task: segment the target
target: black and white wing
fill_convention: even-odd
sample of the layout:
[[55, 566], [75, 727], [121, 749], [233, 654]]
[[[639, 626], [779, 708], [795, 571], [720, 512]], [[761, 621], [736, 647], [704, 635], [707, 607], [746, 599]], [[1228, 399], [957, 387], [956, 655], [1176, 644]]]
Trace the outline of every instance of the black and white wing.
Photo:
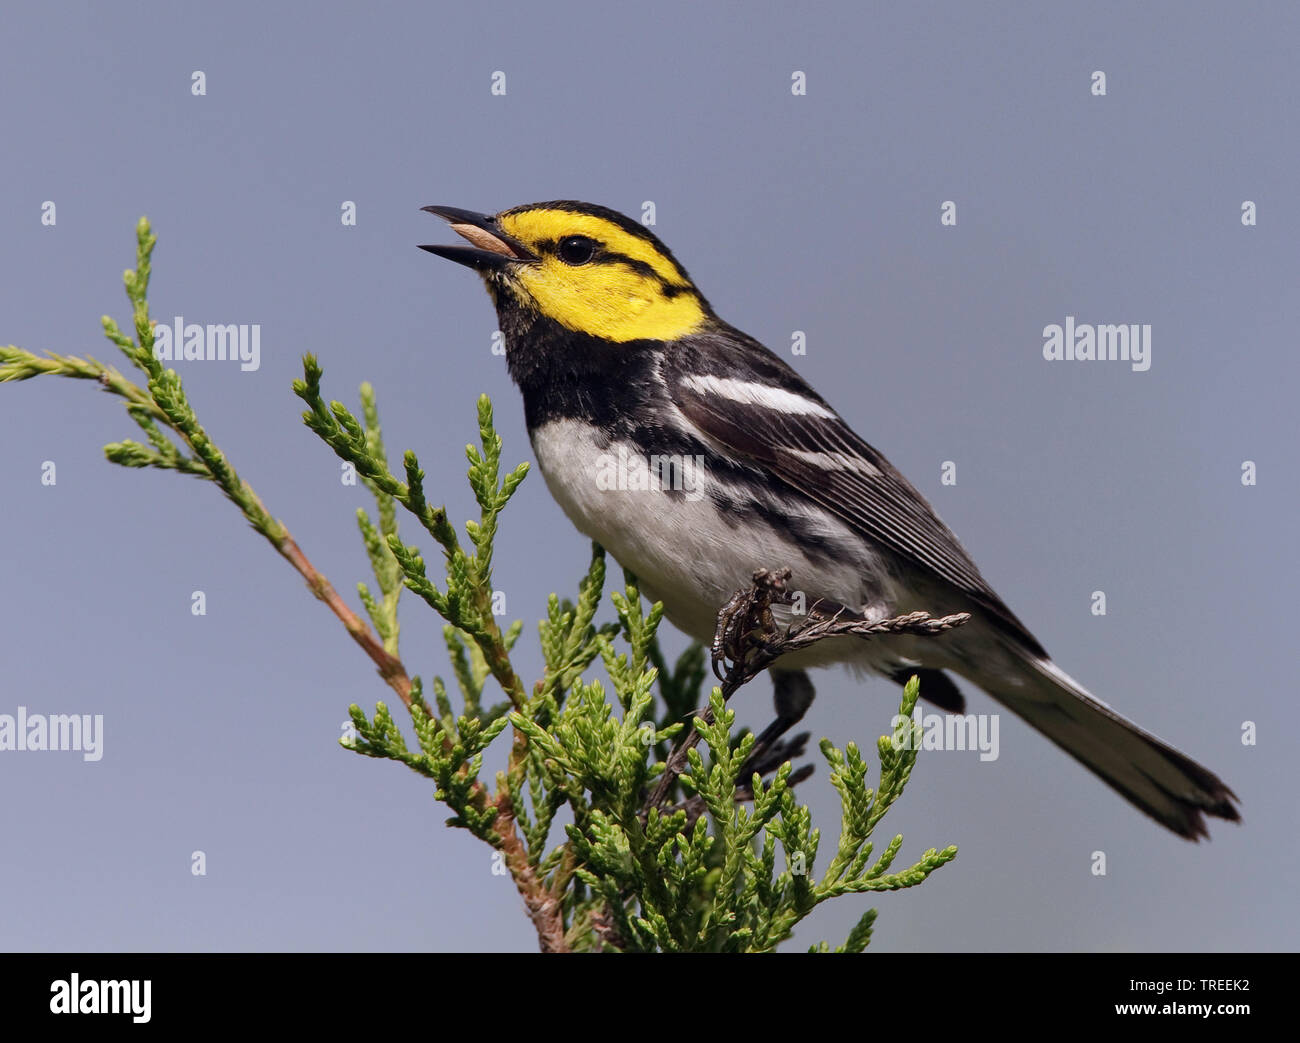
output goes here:
[[908, 564], [925, 569], [975, 601], [1035, 655], [1047, 654], [986, 582], [965, 550], [923, 497], [879, 452], [856, 435], [846, 423], [796, 372], [760, 344], [733, 330], [724, 335], [702, 334], [676, 342], [664, 361], [662, 375], [669, 383], [669, 394], [684, 418], [705, 437], [739, 459], [752, 462], [842, 520], [866, 539], [888, 549]]

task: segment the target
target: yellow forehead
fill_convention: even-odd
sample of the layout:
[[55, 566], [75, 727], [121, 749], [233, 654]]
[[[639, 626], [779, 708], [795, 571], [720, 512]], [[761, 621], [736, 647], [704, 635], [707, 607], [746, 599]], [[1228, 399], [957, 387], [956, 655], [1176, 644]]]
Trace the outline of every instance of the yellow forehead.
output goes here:
[[552, 209], [539, 209], [499, 215], [498, 222], [502, 230], [528, 247], [546, 241], [555, 242], [567, 236], [585, 236], [601, 242], [609, 252], [646, 264], [669, 285], [686, 287], [690, 285], [673, 263], [649, 241], [628, 232], [616, 224], [599, 216]]

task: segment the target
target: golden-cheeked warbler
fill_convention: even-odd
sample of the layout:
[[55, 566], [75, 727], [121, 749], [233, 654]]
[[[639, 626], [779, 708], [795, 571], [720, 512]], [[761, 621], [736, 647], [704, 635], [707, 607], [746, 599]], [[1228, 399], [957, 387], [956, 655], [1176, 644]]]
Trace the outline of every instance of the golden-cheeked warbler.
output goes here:
[[1205, 814], [1238, 821], [1235, 795], [1215, 774], [1111, 710], [1055, 665], [1037, 640], [990, 587], [962, 546], [913, 486], [782, 359], [719, 317], [669, 250], [646, 227], [612, 210], [581, 202], [559, 201], [514, 207], [492, 216], [440, 205], [423, 208], [447, 221], [471, 245], [422, 247], [478, 271], [496, 307], [510, 373], [522, 392], [527, 428], [547, 486], [572, 523], [637, 576], [646, 595], [664, 602], [666, 616], [688, 635], [709, 642], [719, 607], [762, 566], [789, 566], [800, 589], [881, 618], [909, 612], [971, 613], [971, 621], [941, 637], [832, 638], [780, 662], [776, 680], [779, 732], [801, 717], [813, 693], [803, 668], [841, 662], [902, 682], [919, 674], [921, 696], [952, 712], [963, 712], [964, 700], [947, 670], [973, 682], [1087, 767], [1144, 812], [1186, 839], [1206, 835]]

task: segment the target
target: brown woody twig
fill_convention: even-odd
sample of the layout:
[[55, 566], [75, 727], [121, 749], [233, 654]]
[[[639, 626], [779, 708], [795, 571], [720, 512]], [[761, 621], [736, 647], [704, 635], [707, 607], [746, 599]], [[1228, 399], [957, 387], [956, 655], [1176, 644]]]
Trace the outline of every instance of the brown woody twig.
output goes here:
[[[875, 621], [831, 599], [817, 599], [807, 606], [807, 614], [781, 633], [771, 609], [774, 603], [790, 605], [795, 601], [787, 586], [792, 570], [785, 568], [776, 570], [756, 569], [751, 586], [737, 591], [719, 612], [712, 650], [712, 664], [724, 701], [782, 656], [798, 651], [831, 637], [848, 636], [870, 638], [885, 634], [936, 636], [968, 622], [970, 613], [958, 613], [936, 618], [923, 611]], [[674, 783], [687, 764], [687, 753], [701, 741], [695, 727], [670, 754], [664, 771], [647, 802], [645, 809], [662, 808]], [[697, 715], [707, 723], [714, 721], [711, 707]]]

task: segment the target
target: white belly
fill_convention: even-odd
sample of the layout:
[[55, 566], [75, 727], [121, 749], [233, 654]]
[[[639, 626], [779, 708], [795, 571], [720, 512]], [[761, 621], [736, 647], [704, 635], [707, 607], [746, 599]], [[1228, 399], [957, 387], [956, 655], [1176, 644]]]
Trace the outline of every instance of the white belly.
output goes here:
[[[826, 530], [820, 534], [845, 547], [844, 556], [831, 561], [825, 554], [809, 554], [775, 526], [757, 523], [741, 526], [716, 508], [708, 491], [717, 487], [704, 458], [702, 471], [687, 474], [676, 493], [660, 489], [646, 460], [637, 456], [629, 443], [598, 444], [596, 428], [581, 421], [564, 420], [547, 423], [533, 431], [533, 448], [552, 496], [579, 530], [602, 545], [619, 563], [637, 576], [646, 597], [663, 601], [668, 619], [690, 636], [707, 644], [712, 639], [718, 610], [737, 589], [748, 585], [756, 567], [792, 569], [792, 588], [806, 592], [809, 602], [825, 596], [879, 617], [892, 613], [895, 589], [880, 561], [849, 528], [830, 516], [816, 522]], [[848, 660], [864, 666], [894, 660], [879, 643], [837, 638], [784, 662], [793, 667]]]

